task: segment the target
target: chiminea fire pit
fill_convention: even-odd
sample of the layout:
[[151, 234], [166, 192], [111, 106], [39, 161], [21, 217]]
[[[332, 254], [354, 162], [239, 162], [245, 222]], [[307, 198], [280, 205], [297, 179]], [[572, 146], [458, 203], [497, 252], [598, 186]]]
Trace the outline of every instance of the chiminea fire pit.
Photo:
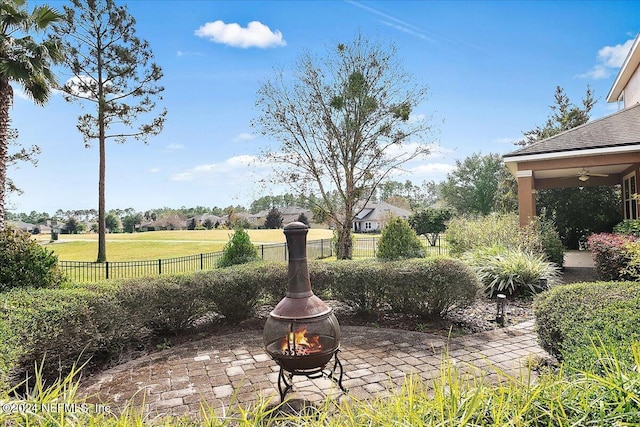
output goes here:
[[[306, 257], [306, 236], [309, 228], [301, 222], [292, 222], [284, 228], [289, 255], [287, 293], [270, 314], [265, 324], [263, 338], [266, 351], [280, 367], [278, 382], [278, 387], [282, 401], [293, 386], [293, 377], [301, 375], [310, 378], [326, 377], [336, 382], [342, 391], [348, 392], [342, 384], [343, 368], [338, 356], [340, 344], [340, 328], [333, 310], [312, 292]], [[331, 369], [326, 368], [333, 358], [333, 365]]]

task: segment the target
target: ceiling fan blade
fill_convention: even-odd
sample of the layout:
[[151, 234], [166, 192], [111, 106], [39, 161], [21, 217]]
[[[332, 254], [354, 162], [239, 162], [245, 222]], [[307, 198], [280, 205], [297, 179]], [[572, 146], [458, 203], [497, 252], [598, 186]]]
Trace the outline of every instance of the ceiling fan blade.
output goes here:
[[594, 177], [607, 177], [610, 175], [608, 174], [604, 174], [592, 173], [587, 174]]

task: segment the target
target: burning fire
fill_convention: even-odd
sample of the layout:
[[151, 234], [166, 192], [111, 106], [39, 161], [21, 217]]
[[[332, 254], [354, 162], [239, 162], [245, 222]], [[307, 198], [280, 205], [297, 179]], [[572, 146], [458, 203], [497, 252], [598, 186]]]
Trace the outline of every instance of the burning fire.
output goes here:
[[300, 356], [315, 353], [322, 351], [322, 345], [320, 342], [320, 337], [317, 335], [307, 336], [307, 329], [303, 328], [295, 332], [289, 332], [287, 336], [282, 339], [281, 348], [282, 353], [287, 356]]

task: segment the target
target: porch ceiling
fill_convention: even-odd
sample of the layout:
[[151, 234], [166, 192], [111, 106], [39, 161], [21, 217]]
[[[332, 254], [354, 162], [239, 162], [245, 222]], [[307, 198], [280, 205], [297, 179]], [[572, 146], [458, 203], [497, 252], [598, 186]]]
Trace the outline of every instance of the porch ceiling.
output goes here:
[[538, 170], [534, 170], [533, 173], [534, 178], [539, 179], [548, 179], [557, 178], [566, 179], [575, 177], [577, 179], [578, 175], [582, 173], [583, 170], [586, 170], [588, 174], [603, 174], [611, 176], [620, 174], [633, 165], [629, 163], [627, 164], [623, 164], [600, 166], [584, 167], [586, 168], [578, 167], [564, 168], [558, 169]]

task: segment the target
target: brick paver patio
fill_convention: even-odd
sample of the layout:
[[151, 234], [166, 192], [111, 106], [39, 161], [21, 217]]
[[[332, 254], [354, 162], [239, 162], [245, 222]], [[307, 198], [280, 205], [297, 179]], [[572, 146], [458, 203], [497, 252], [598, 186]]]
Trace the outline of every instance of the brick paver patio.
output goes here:
[[[278, 386], [278, 367], [264, 351], [261, 331], [249, 331], [230, 335], [216, 336], [185, 344], [120, 365], [90, 378], [81, 386], [81, 392], [92, 396], [89, 401], [97, 403], [109, 403], [115, 408], [124, 406], [130, 400], [136, 405], [143, 405], [147, 414], [199, 414], [202, 401], [220, 413], [234, 401], [245, 406], [256, 402], [260, 396], [279, 402]], [[443, 336], [407, 331], [358, 327], [343, 327], [339, 357], [344, 367], [344, 383], [350, 392], [345, 396], [334, 383], [324, 378], [311, 380], [298, 376], [294, 377], [294, 392], [286, 396], [315, 401], [325, 399], [370, 398], [400, 385], [406, 376], [412, 374], [428, 380], [439, 375], [442, 359], [445, 354], [464, 370], [479, 368], [491, 373], [497, 370], [512, 372], [520, 370], [529, 356], [549, 356], [537, 344], [532, 321], [502, 329], [449, 339]]]

